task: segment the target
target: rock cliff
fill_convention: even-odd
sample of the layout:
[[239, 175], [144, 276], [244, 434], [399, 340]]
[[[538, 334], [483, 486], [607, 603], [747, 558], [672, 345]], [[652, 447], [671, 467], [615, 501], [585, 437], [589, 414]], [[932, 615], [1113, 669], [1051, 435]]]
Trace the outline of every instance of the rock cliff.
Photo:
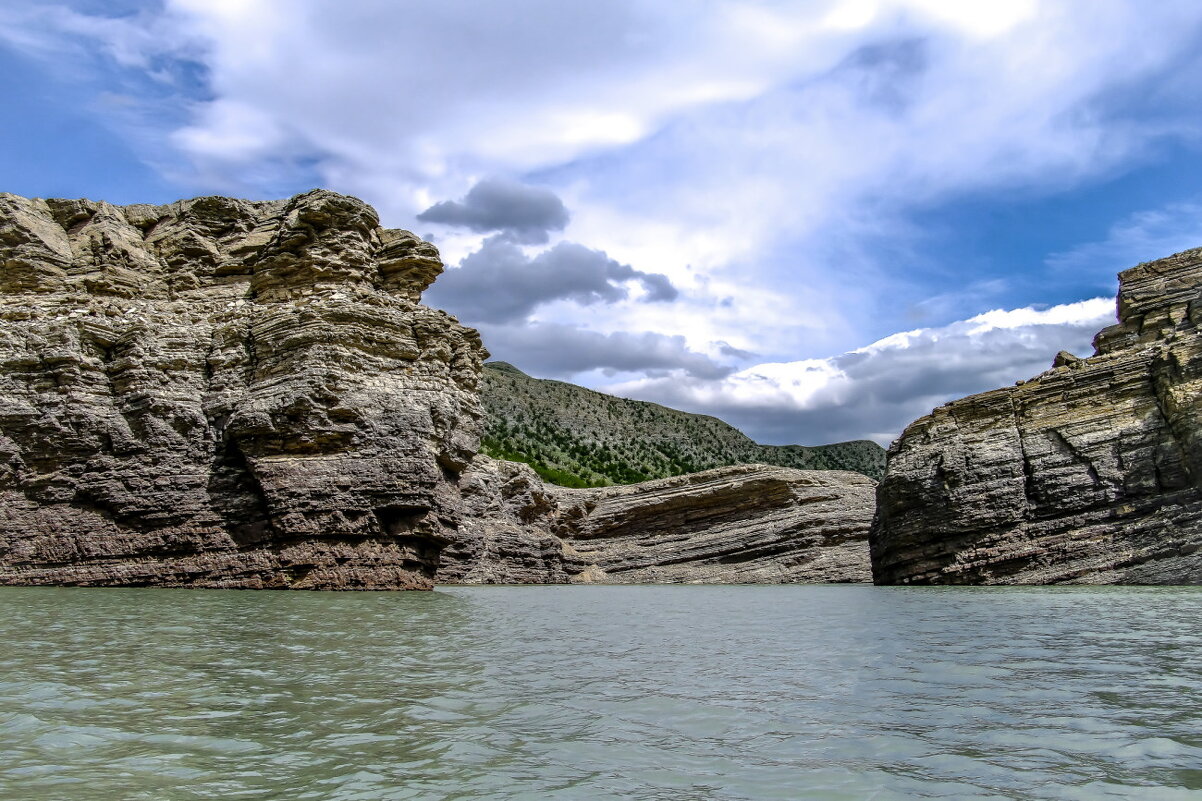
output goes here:
[[0, 584], [170, 585], [208, 587], [429, 588], [442, 546], [453, 539], [459, 522], [458, 475], [478, 449], [481, 416], [476, 391], [484, 351], [475, 332], [417, 301], [442, 268], [436, 249], [405, 231], [381, 229], [373, 209], [352, 198], [318, 190], [283, 201], [254, 202], [208, 197], [161, 206], [117, 206], [81, 200], [34, 200], [0, 194]]
[[1202, 583], [1202, 252], [1202, 248], [1136, 267], [1121, 274], [1117, 324], [1097, 334], [1094, 355], [1083, 360], [1062, 352], [1050, 370], [1025, 383], [951, 402], [909, 426], [889, 451], [887, 472], [878, 489], [878, 509], [871, 536], [873, 570], [877, 583], [978, 584], [1114, 583]]
[[858, 473], [838, 471], [807, 471], [763, 465], [739, 465], [633, 485], [574, 490], [543, 483], [529, 466], [479, 457], [463, 475], [461, 483], [465, 512], [459, 539], [444, 551], [438, 581], [451, 583], [765, 583], [869, 581], [870, 573], [866, 540], [873, 509], [875, 482]]

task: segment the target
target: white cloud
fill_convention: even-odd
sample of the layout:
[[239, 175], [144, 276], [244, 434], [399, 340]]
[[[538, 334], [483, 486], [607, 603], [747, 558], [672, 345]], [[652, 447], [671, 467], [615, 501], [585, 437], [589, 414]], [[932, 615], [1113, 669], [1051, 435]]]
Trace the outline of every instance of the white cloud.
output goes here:
[[979, 0], [969, 3], [956, 0], [863, 0], [840, 0], [829, 10], [823, 20], [826, 26], [837, 29], [851, 29], [864, 28], [890, 8], [908, 8], [930, 16], [962, 31], [978, 36], [990, 36], [1002, 33], [1034, 15], [1036, 4], [1033, 0]]
[[629, 381], [605, 387], [606, 391], [721, 417], [764, 442], [814, 444], [847, 439], [871, 438], [886, 446], [905, 425], [945, 401], [1023, 380], [1049, 368], [1055, 352], [1064, 349], [1089, 356], [1092, 335], [1115, 320], [1114, 300], [1101, 298], [1042, 309], [993, 310], [946, 326], [901, 332], [836, 357], [760, 364], [715, 379], [681, 375]]
[[[1134, 8], [1128, 3], [1098, 0], [1084, 16], [1073, 3], [1020, 0], [893, 0], [783, 4], [756, 1], [689, 4], [517, 0], [502, 7], [457, 0], [419, 0], [399, 6], [352, 0], [333, 5], [315, 0], [168, 0], [163, 14], [116, 19], [48, 11], [13, 27], [13, 37], [41, 26], [100, 39], [119, 63], [134, 65], [173, 49], [204, 61], [212, 96], [197, 103], [191, 124], [176, 132], [176, 142], [196, 161], [199, 179], [239, 186], [237, 163], [264, 159], [263, 133], [288, 137], [288, 152], [305, 152], [327, 178], [334, 177], [399, 216], [419, 212], [417, 193], [434, 189], [434, 200], [461, 194], [481, 175], [543, 170], [628, 148], [667, 133], [663, 144], [693, 169], [667, 186], [671, 203], [724, 219], [730, 206], [743, 208], [740, 218], [777, 220], [764, 206], [792, 206], [802, 219], [814, 211], [814, 197], [841, 204], [905, 176], [927, 191], [1047, 176], [1046, 166], [1093, 171], [1131, 142], [1114, 142], [1080, 105], [1103, 87], [1135, 78], [1172, 60], [1195, 13], [1184, 3]], [[926, 43], [922, 64], [891, 64], [889, 47], [908, 40]], [[1157, 48], [1130, 48], [1132, 30], [1159, 43]], [[728, 202], [714, 205], [714, 181], [725, 184]], [[660, 195], [665, 176], [653, 175], [645, 190]]]
[[261, 157], [256, 147], [240, 152], [224, 103], [236, 103], [273, 117], [353, 190], [374, 187], [382, 170], [402, 196], [383, 204], [398, 213], [411, 213], [415, 188], [434, 183], [444, 196], [462, 192], [480, 174], [541, 168], [632, 143], [657, 130], [665, 119], [695, 106], [751, 96], [787, 75], [799, 57], [781, 45], [758, 47], [757, 31], [741, 21], [751, 7], [717, 1], [696, 7], [630, 2], [565, 4], [548, 0], [517, 0], [502, 7], [465, 2], [415, 2], [395, 7], [357, 0], [331, 5], [313, 0], [259, 0], [236, 3], [171, 0], [169, 13], [210, 42], [208, 63], [214, 99], [200, 105], [194, 122], [178, 138], [196, 160], [201, 173], [220, 180], [203, 145], [211, 138], [230, 143], [221, 160]]
[[983, 37], [994, 36], [1006, 32], [1035, 15], [1036, 7], [1034, 0], [976, 0], [968, 4], [960, 0], [914, 0], [910, 5], [942, 21], [970, 34]]
[[[963, 194], [1020, 188], [1029, 195], [1058, 191], [1135, 159], [1166, 130], [1163, 121], [1115, 120], [1101, 97], [1166, 67], [1195, 30], [1183, 6], [1157, 6], [1162, 16], [1149, 17], [1127, 4], [1099, 3], [1083, 16], [1061, 3], [944, 4], [944, 9], [995, 9], [1000, 16], [982, 21], [946, 19], [932, 26], [932, 10], [878, 2], [866, 23], [840, 43], [840, 55], [821, 66], [799, 64], [791, 80], [772, 85], [751, 99], [708, 106], [665, 122], [655, 137], [633, 145], [596, 172], [587, 163], [563, 169], [563, 180], [579, 182], [571, 204], [576, 218], [568, 234], [582, 242], [604, 242], [606, 251], [643, 269], [663, 271], [683, 286], [682, 265], [701, 267], [713, 286], [770, 288], [793, 310], [792, 321], [748, 301], [730, 330], [710, 333], [717, 338], [744, 335], [778, 356], [820, 356], [852, 345], [883, 325], [903, 325], [909, 311], [921, 311], [934, 323], [1007, 296], [999, 281], [976, 283], [973, 295], [935, 304], [930, 296], [949, 292], [917, 281], [909, 264], [885, 259], [858, 243], [889, 239], [909, 210]], [[614, 329], [644, 325], [643, 311], [615, 306], [605, 324]], [[1131, 47], [1133, 37], [1165, 43], [1164, 51]], [[1038, 300], [1028, 289], [1024, 301]]]
[[207, 125], [203, 127], [188, 127], [174, 133], [176, 144], [197, 157], [219, 163], [228, 160], [242, 161], [254, 158], [264, 158], [278, 153], [279, 149], [288, 145], [286, 135], [275, 118], [264, 110], [242, 102], [219, 100], [208, 105], [205, 112]]

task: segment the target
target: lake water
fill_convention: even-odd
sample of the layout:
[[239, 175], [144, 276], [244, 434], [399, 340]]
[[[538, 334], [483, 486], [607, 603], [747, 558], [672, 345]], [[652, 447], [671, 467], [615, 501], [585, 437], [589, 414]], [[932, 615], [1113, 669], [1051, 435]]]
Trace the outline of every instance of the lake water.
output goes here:
[[1202, 588], [878, 588], [859, 586], [788, 587], [598, 587], [444, 588], [432, 593], [363, 594], [0, 588], [0, 799], [235, 799], [705, 799], [1202, 799]]

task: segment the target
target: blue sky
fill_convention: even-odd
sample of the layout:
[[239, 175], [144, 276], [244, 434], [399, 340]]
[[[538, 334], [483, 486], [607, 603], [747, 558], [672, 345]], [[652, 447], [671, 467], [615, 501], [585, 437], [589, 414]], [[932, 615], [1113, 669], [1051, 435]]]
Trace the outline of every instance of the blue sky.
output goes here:
[[83, 196], [121, 203], [163, 202], [212, 192], [267, 199], [323, 186], [371, 201], [387, 225], [413, 229], [438, 243], [449, 269], [426, 298], [480, 328], [492, 352], [530, 372], [723, 417], [765, 442], [808, 444], [867, 436], [886, 444], [908, 421], [953, 397], [1013, 382], [1045, 369], [1059, 348], [1088, 353], [1093, 332], [1112, 321], [1117, 270], [1202, 243], [1202, 6], [1188, 2], [985, 0], [816, 0], [812, 2], [512, 0], [504, 5], [459, 1], [192, 0], [36, 3], [0, 1], [0, 190], [31, 196]]

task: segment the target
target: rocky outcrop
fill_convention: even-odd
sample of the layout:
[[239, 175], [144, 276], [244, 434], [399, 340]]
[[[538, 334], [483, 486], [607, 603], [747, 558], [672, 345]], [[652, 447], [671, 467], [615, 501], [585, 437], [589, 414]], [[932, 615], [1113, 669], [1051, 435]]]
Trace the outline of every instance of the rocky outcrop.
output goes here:
[[457, 477], [478, 448], [480, 416], [476, 391], [483, 351], [477, 335], [443, 313], [418, 305], [420, 294], [442, 269], [436, 249], [407, 232], [381, 229], [373, 209], [352, 198], [318, 190], [286, 201], [252, 202], [210, 197], [156, 206], [0, 197], [0, 583], [365, 589], [429, 587], [443, 545], [454, 539], [459, 520]]
[[529, 466], [479, 457], [463, 475], [461, 487], [466, 512], [459, 539], [444, 551], [438, 581], [451, 583], [768, 583], [869, 581], [870, 576], [866, 540], [873, 509], [874, 481], [855, 472], [807, 471], [763, 465], [740, 465], [633, 485], [588, 489], [568, 489], [543, 483]]
[[878, 583], [969, 584], [1121, 583], [1154, 584], [1202, 582], [1202, 264], [1202, 248], [1136, 267], [1120, 274], [1119, 323], [1097, 334], [1094, 355], [1083, 360], [1061, 352], [1050, 370], [1020, 385], [954, 401], [910, 425], [889, 451], [887, 472], [878, 489], [878, 510], [871, 537], [874, 576]]

